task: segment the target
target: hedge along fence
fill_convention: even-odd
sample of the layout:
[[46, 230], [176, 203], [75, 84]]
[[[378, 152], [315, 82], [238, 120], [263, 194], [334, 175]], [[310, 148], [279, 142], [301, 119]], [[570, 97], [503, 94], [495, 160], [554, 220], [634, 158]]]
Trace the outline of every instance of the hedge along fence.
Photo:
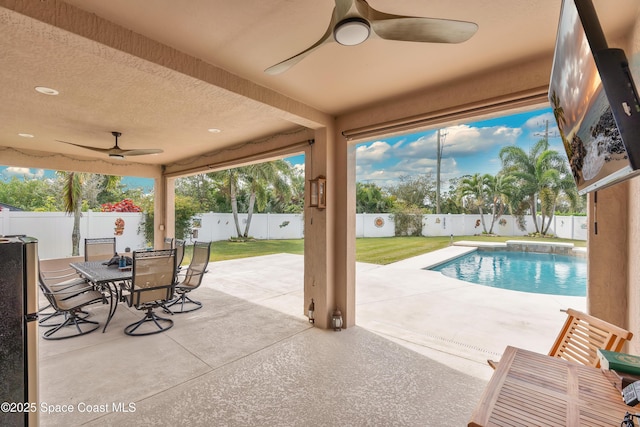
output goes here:
[[[2, 210], [0, 214], [0, 235], [26, 234], [35, 237], [39, 240], [39, 251], [41, 259], [71, 257], [72, 249], [71, 237], [73, 226], [73, 217], [61, 212], [25, 212]], [[115, 235], [115, 223], [118, 218], [124, 219], [125, 225], [122, 235], [116, 236], [117, 251], [123, 251], [127, 246], [133, 250], [146, 247], [146, 243], [140, 225], [143, 220], [142, 213], [108, 212], [84, 212], [80, 224], [81, 236], [80, 254], [83, 255], [83, 238], [108, 237]], [[257, 239], [296, 239], [304, 237], [304, 218], [302, 214], [253, 214], [249, 235]], [[421, 216], [421, 236], [454, 236], [482, 234], [482, 228], [479, 215], [453, 214], [429, 214]], [[214, 241], [225, 240], [237, 236], [232, 213], [209, 213], [197, 214], [192, 221], [193, 234], [186, 241]], [[396, 235], [395, 218], [392, 213], [356, 214], [356, 237], [392, 237]], [[587, 217], [554, 216], [549, 232], [557, 237], [579, 240], [587, 240]], [[530, 218], [526, 217], [527, 231], [518, 230], [515, 218], [504, 214], [494, 226], [494, 234], [506, 236], [523, 236], [535, 231]], [[247, 218], [247, 214], [239, 214], [240, 228], [243, 232]], [[485, 214], [485, 222], [490, 217]]]

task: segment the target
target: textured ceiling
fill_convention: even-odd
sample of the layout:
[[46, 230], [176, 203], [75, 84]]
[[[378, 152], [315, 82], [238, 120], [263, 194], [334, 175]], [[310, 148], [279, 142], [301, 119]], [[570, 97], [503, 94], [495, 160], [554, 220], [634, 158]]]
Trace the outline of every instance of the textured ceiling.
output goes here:
[[[290, 105], [308, 115], [338, 116], [420, 90], [425, 90], [492, 70], [542, 57], [551, 61], [560, 7], [560, 0], [403, 0], [370, 0], [372, 7], [389, 13], [473, 21], [480, 29], [469, 41], [459, 44], [432, 44], [371, 39], [354, 48], [328, 43], [282, 75], [267, 75], [263, 70], [311, 46], [326, 30], [334, 4], [332, 0], [249, 0], [232, 2], [227, 0], [155, 0], [152, 4], [143, 0], [26, 0], [22, 2], [0, 0], [0, 94], [0, 146], [93, 157], [103, 155], [55, 141], [60, 140], [110, 149], [113, 144], [112, 130], [122, 131], [121, 148], [163, 148], [164, 154], [134, 158], [141, 163], [167, 164], [199, 154], [297, 129], [306, 124], [282, 112]], [[621, 37], [631, 26], [639, 13], [637, 0], [594, 0], [608, 38]], [[44, 96], [32, 90], [41, 84], [61, 91], [59, 96]], [[28, 139], [17, 136], [20, 132], [36, 135]], [[221, 128], [221, 133], [206, 132], [210, 128]], [[270, 102], [260, 102], [263, 91]]]

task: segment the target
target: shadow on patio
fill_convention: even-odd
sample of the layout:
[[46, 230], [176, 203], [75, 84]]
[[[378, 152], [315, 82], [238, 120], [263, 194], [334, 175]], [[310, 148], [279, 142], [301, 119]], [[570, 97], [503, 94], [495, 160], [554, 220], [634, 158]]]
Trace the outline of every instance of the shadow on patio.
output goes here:
[[[96, 425], [162, 425], [219, 425], [236, 426], [399, 425], [422, 426], [465, 425], [492, 370], [483, 361], [504, 349], [504, 342], [546, 352], [565, 316], [557, 310], [568, 303], [582, 310], [579, 299], [569, 301], [557, 296], [539, 300], [506, 293], [511, 308], [506, 315], [498, 309], [502, 292], [443, 279], [435, 273], [403, 265], [389, 266], [358, 265], [358, 326], [339, 332], [321, 330], [310, 325], [303, 313], [303, 256], [282, 254], [248, 259], [211, 263], [202, 286], [193, 296], [205, 304], [201, 310], [174, 316], [175, 326], [165, 333], [144, 337], [126, 337], [122, 329], [142, 314], [121, 304], [106, 333], [96, 332], [85, 336], [59, 341], [40, 341], [40, 401], [50, 405], [70, 405], [74, 412], [40, 413], [41, 426]], [[522, 319], [523, 306], [535, 313], [541, 303], [548, 314], [534, 324]], [[102, 322], [106, 316], [107, 306], [93, 308], [94, 318]], [[475, 292], [490, 293], [480, 300]], [[506, 327], [505, 333], [495, 331]]]

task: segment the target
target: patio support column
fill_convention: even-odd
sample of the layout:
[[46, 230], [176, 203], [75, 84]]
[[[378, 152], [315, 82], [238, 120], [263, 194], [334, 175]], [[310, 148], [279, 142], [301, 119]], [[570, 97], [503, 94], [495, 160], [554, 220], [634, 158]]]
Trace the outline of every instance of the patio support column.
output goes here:
[[332, 200], [333, 204], [334, 224], [333, 232], [335, 237], [333, 254], [335, 267], [335, 277], [334, 281], [336, 306], [342, 311], [344, 327], [355, 326], [356, 303], [355, 298], [355, 224], [356, 212], [355, 189], [356, 146], [348, 143], [341, 133], [337, 132], [335, 138], [336, 144], [332, 154], [333, 174], [335, 176], [334, 185], [331, 190], [336, 195]]
[[175, 178], [166, 178], [166, 197], [165, 204], [166, 202], [165, 213], [165, 228], [164, 237], [171, 238], [175, 238]]
[[333, 269], [332, 259], [330, 251], [333, 236], [330, 232], [333, 215], [329, 214], [332, 209], [320, 209], [309, 206], [310, 202], [309, 180], [322, 175], [327, 177], [327, 193], [326, 202], [327, 206], [331, 206], [334, 196], [330, 190], [333, 179], [328, 170], [329, 135], [326, 128], [322, 128], [315, 131], [314, 142], [308, 149], [305, 156], [305, 212], [304, 219], [305, 223], [304, 242], [304, 302], [305, 310], [313, 298], [315, 306], [315, 326], [326, 329], [330, 326], [331, 314], [334, 308]]
[[[344, 328], [355, 325], [355, 147], [349, 147], [333, 126], [315, 130], [315, 142], [306, 150], [305, 163], [306, 178], [304, 250], [305, 254], [304, 289], [304, 298], [305, 310], [313, 298], [315, 305], [315, 325], [321, 328], [330, 328], [333, 311], [337, 308], [342, 312]], [[309, 207], [310, 194], [308, 181], [321, 175], [326, 176], [326, 209]]]
[[[159, 176], [154, 179], [154, 235], [153, 248], [163, 248], [163, 240], [165, 236], [167, 223], [167, 213], [168, 209], [173, 209], [173, 207], [169, 208], [169, 199], [172, 201], [171, 206], [173, 206], [174, 192], [173, 179], [169, 183], [169, 179], [164, 176]], [[170, 192], [171, 197], [168, 196]]]

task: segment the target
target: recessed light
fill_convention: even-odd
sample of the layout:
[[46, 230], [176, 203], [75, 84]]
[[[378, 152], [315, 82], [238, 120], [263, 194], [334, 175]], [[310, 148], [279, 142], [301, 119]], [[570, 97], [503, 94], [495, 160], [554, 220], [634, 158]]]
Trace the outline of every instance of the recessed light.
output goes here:
[[53, 96], [57, 95], [60, 93], [56, 90], [51, 88], [39, 86], [34, 88], [36, 89], [35, 90], [40, 93]]
[[214, 133], [220, 133], [221, 131], [220, 129], [216, 128], [211, 128], [207, 130], [209, 131], [207, 132]]
[[34, 138], [34, 135], [33, 134], [25, 133], [19, 133], [18, 136], [26, 138]]

